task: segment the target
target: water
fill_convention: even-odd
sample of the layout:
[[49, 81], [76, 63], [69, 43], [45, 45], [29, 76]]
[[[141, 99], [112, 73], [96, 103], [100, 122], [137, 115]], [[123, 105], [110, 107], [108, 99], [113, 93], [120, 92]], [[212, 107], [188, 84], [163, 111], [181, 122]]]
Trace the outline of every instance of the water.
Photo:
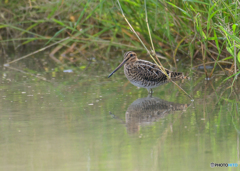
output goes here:
[[[123, 68], [110, 78], [106, 78], [120, 60], [113, 61], [109, 65], [102, 63], [91, 63], [86, 69], [76, 70], [69, 68], [54, 70], [49, 69], [48, 73], [38, 71], [46, 80], [27, 74], [32, 72], [26, 69], [34, 66], [19, 62], [12, 68], [24, 69], [24, 73], [8, 68], [3, 68], [0, 72], [0, 107], [1, 111], [0, 118], [0, 170], [40, 171], [55, 170], [59, 171], [70, 170], [90, 171], [91, 170], [115, 171], [184, 170], [211, 170], [210, 163], [240, 163], [239, 156], [239, 91], [237, 87], [233, 87], [231, 96], [230, 93], [231, 89], [225, 89], [231, 84], [227, 83], [220, 85], [225, 76], [217, 76], [209, 81], [204, 80], [204, 76], [198, 75], [191, 80], [177, 83], [182, 87], [194, 98], [194, 103], [171, 83], [167, 84], [155, 89], [152, 97], [148, 97], [147, 89], [139, 89], [128, 82], [123, 73]], [[240, 166], [236, 167], [229, 170], [237, 170]]]

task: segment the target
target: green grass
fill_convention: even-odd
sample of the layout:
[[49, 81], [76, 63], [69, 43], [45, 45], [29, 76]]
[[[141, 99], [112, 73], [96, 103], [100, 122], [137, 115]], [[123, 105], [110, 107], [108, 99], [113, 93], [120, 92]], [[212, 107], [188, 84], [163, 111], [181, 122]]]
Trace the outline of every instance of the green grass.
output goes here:
[[[175, 57], [189, 61], [192, 65], [203, 64], [205, 69], [205, 65], [214, 65], [212, 71], [205, 70], [206, 77], [211, 77], [217, 66], [225, 72], [226, 65], [223, 62], [228, 62], [228, 68], [232, 71], [228, 77], [239, 74], [240, 53], [237, 52], [240, 47], [239, 29], [240, 11], [238, 1], [226, 0], [218, 0], [214, 1], [204, 0], [185, 0], [181, 1], [175, 0], [170, 1], [164, 0], [152, 0], [147, 2], [145, 6], [144, 1], [136, 0], [125, 0], [120, 2], [123, 10], [127, 18], [135, 30], [140, 36], [146, 46], [150, 49], [151, 43], [145, 17], [145, 8], [147, 9], [150, 30], [154, 46], [156, 52], [160, 52], [171, 62], [175, 62]], [[84, 0], [79, 1], [73, 0], [51, 1], [42, 0], [38, 1], [13, 2], [5, 0], [5, 3], [1, 5], [2, 17], [0, 17], [0, 43], [3, 45], [9, 42], [13, 42], [16, 47], [33, 42], [44, 43], [44, 47], [69, 36], [70, 38], [60, 49], [68, 48], [76, 42], [75, 50], [80, 50], [84, 53], [90, 50], [96, 52], [105, 48], [107, 53], [111, 50], [120, 48], [124, 50], [143, 50], [142, 45], [132, 32], [122, 16], [117, 1], [108, 1], [104, 0], [96, 1]], [[232, 65], [229, 66], [230, 61]]]

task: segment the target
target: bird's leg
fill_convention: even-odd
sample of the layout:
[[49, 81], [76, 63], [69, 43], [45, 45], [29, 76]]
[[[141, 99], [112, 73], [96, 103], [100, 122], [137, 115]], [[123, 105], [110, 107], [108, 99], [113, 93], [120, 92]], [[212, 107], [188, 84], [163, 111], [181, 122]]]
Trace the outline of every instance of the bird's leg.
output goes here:
[[149, 94], [149, 92], [147, 98], [152, 98], [152, 94]]
[[153, 92], [151, 88], [146, 89], [148, 90], [148, 94], [151, 94], [151, 96]]

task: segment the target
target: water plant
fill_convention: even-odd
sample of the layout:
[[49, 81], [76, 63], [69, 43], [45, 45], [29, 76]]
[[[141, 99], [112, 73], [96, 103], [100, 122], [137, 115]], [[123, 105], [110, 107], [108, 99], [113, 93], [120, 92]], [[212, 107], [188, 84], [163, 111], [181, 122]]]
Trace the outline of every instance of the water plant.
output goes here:
[[[209, 1], [205, 0], [185, 0], [181, 1], [153, 0], [146, 2], [138, 0], [124, 0], [120, 2], [126, 17], [146, 47], [151, 48], [154, 43], [154, 52], [163, 54], [165, 60], [169, 63], [177, 68], [177, 60], [183, 60], [192, 67], [202, 65], [207, 78], [212, 77], [217, 67], [229, 76], [227, 79], [233, 78], [235, 80], [240, 72], [239, 67], [240, 56], [239, 51], [240, 46], [239, 31], [239, 2], [230, 0], [213, 0]], [[18, 3], [6, 0], [1, 6], [0, 29], [0, 43], [3, 48], [11, 42], [16, 48], [23, 45], [41, 43], [45, 47], [67, 37], [70, 37], [57, 46], [53, 53], [65, 51], [69, 48], [76, 56], [76, 61], [80, 60], [84, 54], [89, 53], [89, 49], [94, 52], [104, 49], [107, 54], [112, 49], [141, 50], [143, 49], [141, 44], [125, 21], [118, 6], [117, 1], [95, 0], [76, 1], [72, 0], [52, 1], [45, 1], [47, 0], [22, 2]], [[63, 63], [73, 62], [68, 58], [60, 59], [60, 55], [54, 58]], [[146, 24], [146, 8], [149, 16]], [[212, 70], [208, 70], [208, 65], [212, 65]]]

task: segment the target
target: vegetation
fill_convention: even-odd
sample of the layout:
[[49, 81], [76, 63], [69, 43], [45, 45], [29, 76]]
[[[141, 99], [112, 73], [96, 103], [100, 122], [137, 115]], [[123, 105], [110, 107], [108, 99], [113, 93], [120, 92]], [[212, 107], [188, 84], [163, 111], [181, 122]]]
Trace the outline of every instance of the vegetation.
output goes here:
[[[121, 7], [120, 9], [117, 1], [108, 1], [104, 0], [96, 1], [85, 0], [81, 1], [72, 0], [50, 1], [44, 0], [36, 1], [32, 0], [28, 1], [12, 1], [7, 0], [1, 5], [0, 30], [0, 42], [3, 47], [10, 42], [14, 43], [15, 48], [27, 44], [43, 43], [45, 47], [65, 38], [70, 37], [62, 42], [51, 52], [52, 56], [57, 52], [65, 53], [64, 57], [51, 57], [56, 61], [60, 63], [75, 63], [83, 58], [85, 54], [92, 52], [98, 52], [104, 50], [104, 54], [108, 54], [110, 50], [116, 49], [143, 50], [142, 46], [139, 40], [129, 28], [122, 15], [120, 10], [122, 8], [126, 17], [147, 47], [151, 47], [149, 32], [147, 26], [145, 13], [147, 8], [148, 21], [155, 51], [163, 54], [164, 58], [168, 63], [173, 64], [177, 67], [176, 63], [177, 59], [183, 60], [193, 66], [203, 65], [205, 72], [207, 78], [212, 76], [214, 71], [217, 66], [225, 73], [232, 77], [240, 73], [239, 69], [240, 55], [237, 51], [240, 47], [239, 30], [240, 12], [238, 0], [185, 0], [181, 1], [175, 0], [170, 1], [164, 0], [151, 0], [144, 4], [144, 1], [137, 0], [133, 1], [128, 0], [120, 1]], [[104, 55], [100, 53], [99, 58], [107, 59]], [[206, 69], [210, 64], [212, 67], [211, 72]], [[67, 57], [70, 52], [76, 56], [71, 57]]]
[[[1, 128], [1, 147], [0, 170], [9, 170], [13, 168], [24, 170], [57, 170], [122, 170], [209, 170], [211, 162], [222, 162], [239, 163], [239, 135], [240, 131], [239, 110], [240, 80], [235, 77], [239, 72], [239, 16], [239, 2], [232, 0], [185, 0], [181, 1], [173, 0], [151, 0], [147, 1], [133, 0], [121, 0], [119, 5], [117, 1], [101, 0], [34, 0], [16, 1], [4, 0], [0, 6], [0, 68], [1, 82], [0, 86]], [[138, 126], [137, 132], [130, 132], [126, 123], [128, 109], [136, 100], [147, 96], [147, 89], [139, 89], [129, 83], [123, 74], [108, 79], [109, 67], [116, 67], [116, 60], [110, 60], [128, 50], [134, 50], [146, 52], [140, 41], [129, 27], [121, 12], [121, 8], [130, 23], [148, 49], [152, 48], [150, 36], [151, 35], [155, 50], [163, 65], [167, 64], [180, 68], [182, 63], [187, 68], [202, 68], [205, 72], [195, 72], [196, 76], [178, 83], [194, 99], [194, 103], [181, 91], [177, 90], [174, 85], [169, 83], [154, 89], [154, 97], [175, 103], [190, 104], [186, 110], [174, 111], [170, 114], [153, 122], [138, 122], [132, 124]], [[17, 50], [24, 49], [24, 53], [16, 57], [13, 50], [7, 51], [11, 45]], [[215, 77], [208, 81], [204, 79], [220, 72], [221, 76]], [[90, 61], [91, 65], [81, 65], [82, 61]], [[1, 67], [2, 61], [10, 66], [6, 68]], [[167, 109], [156, 111], [167, 114]], [[146, 8], [147, 10], [149, 29], [146, 20]], [[44, 53], [45, 48], [51, 52], [48, 59], [48, 51]], [[3, 53], [9, 54], [3, 60]], [[91, 62], [95, 59], [102, 62]], [[142, 119], [136, 118], [137, 122]], [[79, 68], [79, 72], [74, 71]]]

